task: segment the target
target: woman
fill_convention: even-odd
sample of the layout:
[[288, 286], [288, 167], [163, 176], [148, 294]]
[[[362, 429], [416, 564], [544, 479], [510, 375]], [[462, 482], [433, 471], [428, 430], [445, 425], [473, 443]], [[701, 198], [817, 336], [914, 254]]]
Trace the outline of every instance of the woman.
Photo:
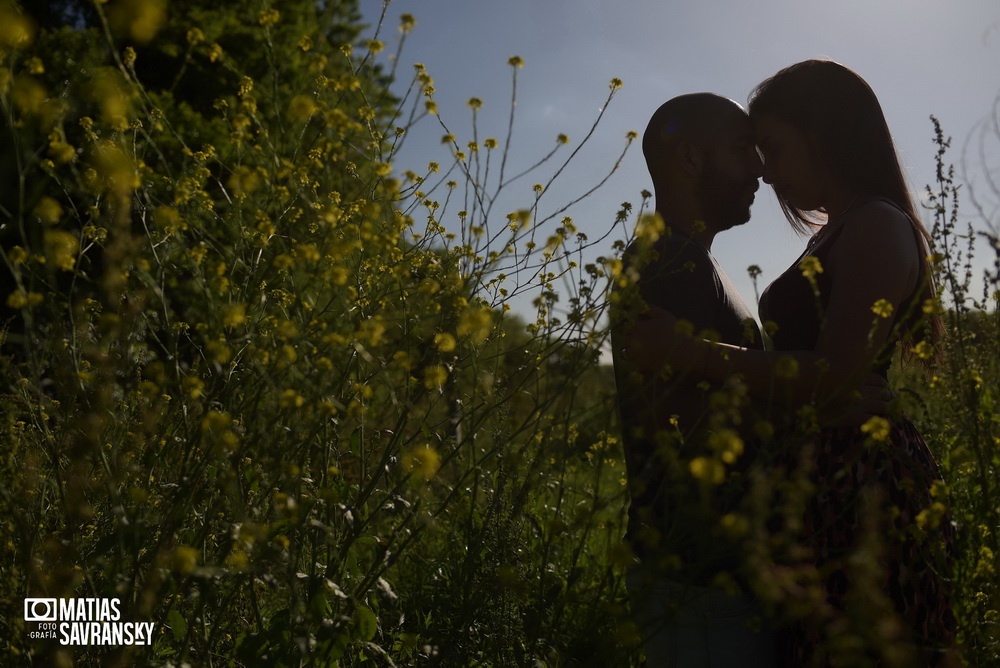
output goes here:
[[[861, 385], [871, 370], [885, 375], [895, 346], [927, 356], [941, 330], [938, 317], [925, 315], [935, 298], [929, 255], [929, 236], [916, 215], [879, 103], [867, 83], [851, 70], [833, 61], [809, 60], [790, 66], [760, 84], [751, 95], [749, 109], [764, 164], [764, 181], [773, 187], [793, 228], [813, 232], [804, 254], [763, 292], [760, 317], [772, 331], [773, 351], [757, 351], [714, 345], [676, 333], [655, 355], [639, 351], [642, 366], [699, 362], [706, 376], [717, 381], [741, 373], [752, 392], [764, 397], [783, 381], [795, 395], [832, 400]], [[795, 665], [820, 663], [839, 648], [854, 656], [896, 665], [932, 665], [948, 662], [955, 626], [948, 599], [946, 571], [953, 538], [947, 517], [928, 515], [938, 475], [934, 459], [912, 423], [904, 417], [893, 417], [858, 427], [826, 427], [801, 437], [774, 464], [775, 470], [807, 470], [815, 492], [802, 517], [801, 535], [821, 583], [822, 599], [790, 636], [788, 663]], [[884, 628], [858, 621], [880, 602], [887, 614]], [[877, 575], [864, 578], [865, 554], [878, 564]], [[784, 356], [797, 361], [798, 373], [790, 373]], [[673, 317], [659, 312], [659, 332]]]

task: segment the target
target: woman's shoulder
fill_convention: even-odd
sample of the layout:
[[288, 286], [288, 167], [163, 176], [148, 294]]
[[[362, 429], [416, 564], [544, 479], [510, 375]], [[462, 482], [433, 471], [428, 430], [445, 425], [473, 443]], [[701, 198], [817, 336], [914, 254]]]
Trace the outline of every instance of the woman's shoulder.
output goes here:
[[890, 262], [894, 256], [905, 262], [919, 258], [919, 249], [917, 245], [915, 223], [899, 205], [889, 199], [878, 198], [863, 202], [850, 211], [843, 223], [839, 241], [836, 245], [835, 251], [839, 254], [848, 254], [854, 257], [871, 255]]
[[907, 229], [913, 225], [911, 218], [899, 204], [887, 197], [875, 197], [859, 203], [849, 211], [850, 218], [867, 220], [869, 222], [879, 222], [883, 225], [898, 225]]
[[843, 237], [855, 239], [859, 241], [900, 237], [913, 238], [914, 222], [910, 217], [898, 204], [887, 198], [874, 198], [859, 204], [847, 213], [843, 225]]

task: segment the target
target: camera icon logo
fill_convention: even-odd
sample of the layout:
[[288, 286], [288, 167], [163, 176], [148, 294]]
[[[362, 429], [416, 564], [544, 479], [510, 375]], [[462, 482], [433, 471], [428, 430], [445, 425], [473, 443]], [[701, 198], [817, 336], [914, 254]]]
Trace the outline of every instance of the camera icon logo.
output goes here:
[[27, 622], [49, 622], [58, 621], [58, 612], [57, 599], [53, 598], [26, 598], [24, 601], [24, 620]]

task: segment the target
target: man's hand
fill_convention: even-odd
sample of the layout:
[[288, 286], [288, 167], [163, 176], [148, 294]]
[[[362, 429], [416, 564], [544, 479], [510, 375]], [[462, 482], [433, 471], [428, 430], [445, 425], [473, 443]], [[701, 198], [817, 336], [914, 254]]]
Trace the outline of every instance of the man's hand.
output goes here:
[[863, 385], [855, 391], [847, 393], [841, 398], [824, 406], [820, 411], [819, 419], [824, 426], [861, 426], [874, 416], [886, 416], [890, 411], [890, 405], [895, 396], [889, 388], [887, 381], [880, 374], [872, 373], [867, 376]]
[[670, 345], [676, 326], [677, 320], [670, 312], [655, 306], [651, 306], [640, 315], [636, 322], [621, 338], [621, 353], [638, 371], [645, 375], [655, 374], [664, 366], [666, 359], [666, 347]]

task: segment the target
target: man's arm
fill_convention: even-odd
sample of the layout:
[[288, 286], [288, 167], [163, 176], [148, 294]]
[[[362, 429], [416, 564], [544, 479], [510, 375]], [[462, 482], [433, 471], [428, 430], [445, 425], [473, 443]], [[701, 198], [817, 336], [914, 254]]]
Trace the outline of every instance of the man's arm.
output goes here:
[[736, 374], [742, 375], [752, 395], [761, 400], [778, 400], [789, 411], [813, 402], [821, 408], [820, 420], [825, 424], [860, 425], [872, 415], [887, 414], [892, 396], [883, 378], [872, 373], [850, 387], [830, 386], [829, 365], [820, 351], [767, 351], [709, 342], [692, 335], [691, 328], [684, 326], [672, 313], [653, 307], [641, 315], [635, 324], [617, 338], [620, 355], [642, 374], [647, 376], [659, 373], [669, 367], [672, 373], [688, 374], [718, 382]]

